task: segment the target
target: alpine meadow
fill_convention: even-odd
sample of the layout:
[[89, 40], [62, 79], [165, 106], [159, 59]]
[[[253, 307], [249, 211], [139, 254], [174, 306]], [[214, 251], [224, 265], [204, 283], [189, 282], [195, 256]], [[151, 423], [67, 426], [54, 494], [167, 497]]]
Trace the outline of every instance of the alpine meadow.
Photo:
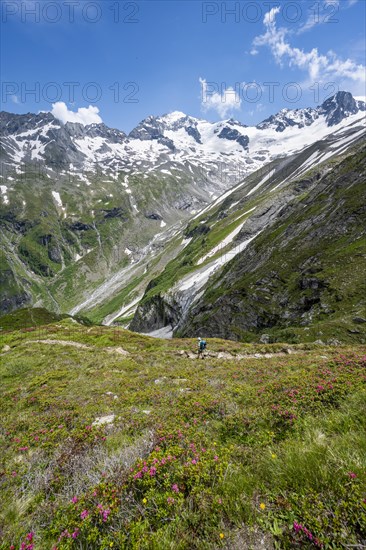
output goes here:
[[0, 221], [0, 550], [341, 550], [366, 548], [366, 5], [362, 0], [289, 1], [87, 0], [1, 0]]

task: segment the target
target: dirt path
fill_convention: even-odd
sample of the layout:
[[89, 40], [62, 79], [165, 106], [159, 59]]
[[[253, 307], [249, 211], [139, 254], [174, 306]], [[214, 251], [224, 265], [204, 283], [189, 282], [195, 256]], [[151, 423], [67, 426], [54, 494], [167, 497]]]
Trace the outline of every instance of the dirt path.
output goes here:
[[[298, 352], [289, 348], [282, 352], [272, 353], [268, 353], [242, 354], [233, 354], [229, 352], [206, 352], [202, 358], [203, 359], [208, 359], [213, 358], [229, 360], [255, 359], [269, 358], [286, 356], [290, 354], [298, 353]], [[182, 350], [177, 353], [182, 357], [193, 359], [198, 359], [198, 354], [193, 352]]]
[[[130, 356], [129, 352], [120, 347], [109, 347], [103, 348], [92, 346], [79, 342], [67, 340], [47, 339], [38, 339], [36, 340], [28, 340], [27, 342], [23, 342], [22, 345], [36, 344], [68, 346], [83, 349], [121, 355], [122, 356]], [[275, 353], [236, 354], [228, 352], [219, 352], [209, 351], [205, 353], [202, 359], [210, 359], [212, 358], [228, 360], [258, 359], [278, 357], [282, 357], [299, 352], [290, 348], [286, 348], [286, 350]], [[181, 350], [176, 353], [183, 358], [198, 359], [197, 353], [185, 350]], [[8, 353], [12, 349], [7, 347], [1, 351]]]
[[34, 343], [44, 344], [49, 345], [53, 345], [70, 346], [81, 349], [86, 349], [93, 350], [104, 351], [108, 353], [114, 353], [126, 356], [130, 353], [119, 347], [99, 348], [78, 342], [66, 340], [44, 339], [46, 340], [30, 340], [26, 342], [26, 345]]
[[93, 347], [77, 342], [73, 341], [63, 340], [45, 339], [47, 340], [30, 340], [26, 342], [27, 346], [29, 344], [35, 343], [53, 345], [71, 346], [73, 347], [85, 349], [94, 349]]

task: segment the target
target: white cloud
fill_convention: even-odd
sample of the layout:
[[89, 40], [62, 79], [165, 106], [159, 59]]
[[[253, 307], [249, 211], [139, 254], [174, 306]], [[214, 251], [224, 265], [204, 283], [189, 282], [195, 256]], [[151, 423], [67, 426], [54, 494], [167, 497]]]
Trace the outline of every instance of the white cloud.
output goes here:
[[280, 7], [275, 7], [265, 14], [263, 22], [266, 28], [266, 32], [253, 40], [253, 47], [257, 48], [263, 46], [268, 46], [277, 64], [284, 66], [286, 62], [289, 67], [295, 67], [303, 71], [307, 71], [310, 81], [337, 81], [345, 79], [355, 83], [364, 83], [366, 71], [365, 66], [350, 59], [341, 60], [334, 52], [330, 51], [325, 55], [319, 53], [316, 47], [307, 52], [302, 49], [292, 47], [287, 39], [288, 32], [286, 28], [277, 28], [276, 23], [276, 15], [280, 12]]
[[84, 125], [95, 123], [102, 123], [102, 118], [98, 115], [99, 109], [95, 106], [89, 105], [89, 108], [79, 108], [76, 112], [69, 110], [64, 102], [58, 102], [53, 104], [51, 113], [59, 120], [64, 123], [69, 122], [80, 123]]
[[11, 98], [12, 102], [16, 104], [19, 104], [19, 97], [16, 95], [12, 95]]
[[275, 17], [280, 11], [280, 6], [279, 6], [272, 8], [270, 11], [265, 14], [263, 22], [265, 25], [266, 26], [271, 25], [275, 23]]
[[360, 1], [358, 0], [344, 0], [341, 4], [341, 0], [328, 0], [325, 2], [309, 3], [308, 6], [309, 15], [307, 21], [298, 29], [297, 34], [301, 34], [304, 32], [308, 31], [317, 25], [327, 23], [338, 23], [340, 18], [339, 10], [344, 10], [350, 8]]
[[307, 20], [304, 25], [301, 26], [298, 31], [298, 34], [308, 31], [315, 26], [320, 24], [329, 23], [334, 23], [339, 21], [337, 15], [340, 8], [340, 0], [329, 0], [324, 3], [317, 3], [313, 5], [309, 3], [308, 6], [309, 15]]
[[218, 91], [219, 85], [215, 83], [208, 82], [204, 79], [200, 78], [199, 81], [201, 85], [201, 106], [203, 111], [213, 110], [217, 112], [221, 118], [226, 118], [227, 114], [235, 110], [240, 110], [241, 106], [241, 99], [240, 94], [231, 87], [225, 87], [220, 91]]

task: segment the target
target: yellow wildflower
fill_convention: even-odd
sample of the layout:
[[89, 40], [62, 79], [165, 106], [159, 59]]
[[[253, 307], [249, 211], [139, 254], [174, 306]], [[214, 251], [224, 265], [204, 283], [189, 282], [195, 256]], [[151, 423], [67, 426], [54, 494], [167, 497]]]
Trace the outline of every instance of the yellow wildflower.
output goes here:
[[219, 534], [220, 539], [223, 539], [224, 538], [224, 534], [222, 533]]
[[145, 498], [142, 500], [143, 504], [146, 504], [147, 503], [147, 499]]
[[277, 456], [274, 452], [271, 456], [274, 460]]
[[264, 503], [260, 503], [260, 506], [259, 506], [261, 510], [263, 510], [267, 507], [266, 506]]

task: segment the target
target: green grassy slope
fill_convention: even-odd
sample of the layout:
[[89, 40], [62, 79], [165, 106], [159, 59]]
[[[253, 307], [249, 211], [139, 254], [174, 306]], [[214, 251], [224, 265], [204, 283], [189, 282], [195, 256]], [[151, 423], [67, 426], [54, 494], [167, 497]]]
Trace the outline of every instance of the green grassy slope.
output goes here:
[[[366, 315], [366, 244], [365, 221], [366, 217], [365, 152], [364, 148], [342, 161], [320, 180], [316, 188], [295, 199], [282, 213], [276, 223], [261, 233], [243, 254], [239, 254], [210, 285], [200, 302], [192, 311], [180, 335], [193, 335], [198, 327], [209, 334], [242, 339], [250, 338], [250, 332], [259, 334], [266, 332], [275, 340], [299, 339], [309, 341], [317, 339], [366, 342], [365, 323], [355, 326], [352, 319]], [[224, 311], [226, 323], [222, 323]]]
[[[60, 321], [64, 319], [71, 318], [71, 316], [64, 314], [55, 314], [43, 308], [23, 308], [8, 314], [0, 316], [0, 329], [3, 331], [10, 331], [18, 329], [23, 329], [31, 327], [36, 327], [51, 324], [57, 321]], [[80, 316], [75, 316], [74, 319], [86, 325], [91, 325], [92, 323], [87, 318]]]
[[[135, 175], [129, 178], [129, 191], [124, 186], [125, 174], [121, 173], [117, 179], [97, 174], [85, 174], [89, 179], [88, 185], [70, 174], [59, 173], [56, 181], [49, 179], [43, 172], [35, 173], [27, 165], [25, 173], [15, 176], [7, 204], [0, 197], [0, 243], [2, 251], [0, 266], [0, 312], [7, 313], [26, 305], [39, 304], [57, 313], [69, 311], [86, 298], [101, 284], [119, 270], [132, 264], [126, 249], [132, 249], [137, 257], [162, 229], [158, 219], [149, 219], [149, 213], [159, 212], [168, 227], [190, 217], [189, 212], [173, 206], [177, 200], [194, 191], [191, 179], [182, 174], [178, 186], [176, 177], [167, 177]], [[102, 312], [112, 313], [118, 299], [118, 291], [124, 291], [132, 280], [125, 280], [112, 296], [106, 295]], [[59, 193], [62, 206], [54, 199], [53, 191]], [[92, 312], [99, 321], [103, 317], [97, 312]], [[201, 192], [197, 190], [195, 194], [200, 196]]]
[[[64, 320], [46, 327], [2, 335], [0, 374], [1, 378], [0, 481], [2, 506], [0, 512], [1, 550], [12, 548], [57, 549], [176, 549], [258, 548], [262, 541], [266, 548], [340, 548], [365, 544], [366, 522], [365, 365], [366, 347], [342, 348], [307, 345], [255, 345], [209, 339], [209, 354], [203, 361], [186, 356], [197, 344], [192, 340], [159, 341], [130, 332], [102, 327], [86, 327]], [[94, 422], [103, 417], [110, 422], [98, 425]]]
[[[253, 174], [245, 187], [237, 189], [220, 204], [211, 208], [189, 224], [184, 235], [191, 239], [186, 248], [171, 261], [160, 275], [150, 282], [130, 327], [145, 332], [154, 318], [163, 323], [166, 317], [172, 318], [171, 325], [177, 326], [176, 336], [193, 336], [199, 333], [244, 341], [259, 341], [263, 333], [271, 341], [311, 342], [316, 340], [366, 343], [366, 323], [354, 323], [355, 318], [366, 318], [366, 257], [365, 208], [366, 200], [365, 145], [361, 142], [346, 153], [304, 173], [299, 179], [289, 177], [298, 169], [299, 161], [297, 157], [283, 166], [253, 195], [247, 196], [248, 186], [257, 185], [264, 174]], [[179, 285], [173, 286], [187, 274], [198, 275], [202, 267], [228, 252], [233, 246], [257, 233], [262, 218], [269, 220], [260, 226], [261, 232], [248, 246], [206, 283], [204, 294], [188, 310], [179, 295]], [[248, 220], [235, 241], [220, 247], [201, 264], [196, 263], [244, 221]], [[190, 297], [194, 300], [194, 288]]]

